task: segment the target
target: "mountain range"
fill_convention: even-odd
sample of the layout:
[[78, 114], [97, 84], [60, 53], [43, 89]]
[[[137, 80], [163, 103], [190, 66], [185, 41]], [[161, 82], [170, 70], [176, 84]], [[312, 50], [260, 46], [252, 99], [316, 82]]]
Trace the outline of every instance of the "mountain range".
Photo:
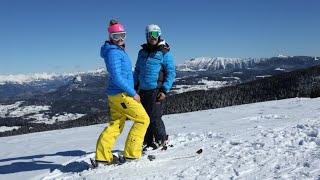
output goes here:
[[[292, 75], [281, 76], [283, 74], [300, 69], [305, 69], [309, 67], [319, 65], [320, 61], [316, 58], [308, 56], [298, 56], [296, 57], [276, 57], [250, 61], [250, 67], [247, 59], [243, 60], [241, 66], [235, 65], [242, 60], [232, 61], [229, 59], [218, 58], [220, 63], [225, 65], [216, 70], [212, 70], [212, 61], [216, 61], [217, 58], [209, 58], [205, 60], [202, 58], [186, 61], [185, 66], [189, 69], [180, 69], [181, 65], [177, 65], [177, 75], [171, 93], [171, 95], [165, 103], [164, 113], [172, 113], [185, 112], [203, 109], [228, 106], [248, 102], [263, 101], [263, 99], [267, 99], [295, 97], [296, 95], [303, 94], [303, 97], [308, 97], [312, 89], [312, 83], [318, 83], [318, 74], [315, 69], [310, 71], [315, 72], [303, 77], [304, 83], [300, 85], [294, 83], [300, 82], [299, 78], [303, 72], [298, 72]], [[21, 79], [9, 77], [16, 81], [10, 81], [3, 76], [1, 76], [0, 92], [1, 96], [0, 101], [0, 126], [14, 127], [17, 126], [26, 126], [20, 133], [25, 133], [36, 130], [37, 131], [78, 126], [106, 122], [109, 112], [107, 105], [107, 95], [106, 91], [108, 73], [102, 68], [95, 71], [69, 74], [67, 75], [26, 75], [27, 77], [20, 75]], [[267, 81], [261, 81], [254, 83], [259, 85], [246, 84], [258, 80], [269, 79], [268, 77], [276, 75], [276, 77]], [[195, 90], [210, 90], [209, 92], [198, 91], [187, 93], [184, 92]], [[259, 96], [258, 88], [267, 89]], [[200, 100], [206, 93], [208, 98]], [[42, 123], [49, 124], [52, 126], [40, 125]], [[219, 89], [216, 91], [210, 91], [212, 89]], [[242, 99], [245, 97], [251, 97], [248, 99]], [[239, 83], [244, 85], [238, 87]], [[170, 109], [165, 107], [176, 107]], [[59, 125], [53, 127], [54, 123]], [[280, 91], [276, 91], [280, 86]], [[289, 86], [292, 90], [287, 90]], [[204, 66], [206, 61], [207, 66]]]
[[[176, 65], [177, 76], [174, 85], [172, 89], [172, 93], [175, 94], [193, 90], [204, 89], [210, 89], [247, 82], [281, 73], [309, 67], [320, 64], [320, 57], [302, 56], [282, 56], [267, 58], [209, 58], [200, 57], [187, 60], [182, 64]], [[60, 75], [44, 73], [22, 75], [0, 75], [0, 101], [16, 99], [25, 99], [34, 95], [52, 93], [56, 91], [77, 89], [78, 86], [82, 90], [93, 88], [96, 88], [93, 86], [89, 87], [88, 84], [98, 85], [95, 83], [89, 81], [97, 81], [99, 87], [104, 88], [100, 85], [105, 85], [108, 74], [104, 67], [93, 71], [73, 73], [65, 73]]]
[[182, 64], [177, 65], [176, 68], [179, 71], [209, 71], [228, 70], [232, 70], [255, 69], [276, 69], [278, 68], [282, 70], [292, 70], [292, 67], [296, 69], [314, 65], [315, 64], [320, 64], [319, 57], [301, 56], [287, 56], [279, 55], [278, 57], [266, 58], [228, 58], [218, 57], [214, 58], [208, 57], [204, 57], [194, 58], [187, 60]]

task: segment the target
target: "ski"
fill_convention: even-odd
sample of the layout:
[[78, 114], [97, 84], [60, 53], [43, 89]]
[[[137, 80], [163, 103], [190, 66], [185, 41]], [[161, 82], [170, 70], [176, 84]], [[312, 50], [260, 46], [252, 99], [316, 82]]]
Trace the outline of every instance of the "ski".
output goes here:
[[[93, 158], [90, 158], [90, 162], [91, 163], [87, 164], [87, 170], [94, 169], [101, 167], [113, 165], [111, 166], [117, 166], [132, 162], [137, 162], [140, 160], [138, 159], [125, 159], [122, 155], [118, 154], [118, 156], [115, 156], [114, 154], [115, 161], [114, 161], [110, 163], [104, 163], [97, 161]], [[195, 154], [185, 155], [184, 156], [172, 157], [167, 159], [159, 160], [162, 161], [167, 161], [183, 159], [187, 158], [191, 158], [199, 156], [203, 151], [204, 150], [200, 149], [196, 151]], [[143, 154], [143, 156], [142, 157], [146, 155], [146, 158], [150, 161], [155, 161], [157, 158], [158, 157], [154, 154]]]
[[[202, 155], [203, 150], [201, 149], [200, 149], [196, 151], [196, 154], [181, 156], [177, 157], [173, 157], [168, 160], [176, 160], [180, 159], [191, 158], [199, 156], [201, 153]], [[156, 159], [156, 155], [149, 154], [147, 157], [150, 161], [152, 161]]]

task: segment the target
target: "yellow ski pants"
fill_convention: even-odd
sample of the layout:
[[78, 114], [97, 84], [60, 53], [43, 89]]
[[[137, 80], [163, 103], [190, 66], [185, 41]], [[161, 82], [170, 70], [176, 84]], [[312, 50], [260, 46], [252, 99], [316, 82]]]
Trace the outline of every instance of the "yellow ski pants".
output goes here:
[[109, 126], [101, 133], [97, 142], [96, 151], [96, 160], [101, 161], [112, 162], [113, 158], [112, 151], [115, 141], [122, 131], [124, 127], [126, 119], [130, 119], [134, 121], [134, 123], [127, 137], [124, 150], [124, 157], [129, 158], [140, 158], [142, 151], [142, 146], [144, 139], [145, 134], [149, 125], [150, 121], [149, 117], [142, 105], [135, 100], [126, 93], [121, 93], [114, 96], [108, 96], [108, 100], [110, 109], [110, 113], [111, 117], [110, 119]]

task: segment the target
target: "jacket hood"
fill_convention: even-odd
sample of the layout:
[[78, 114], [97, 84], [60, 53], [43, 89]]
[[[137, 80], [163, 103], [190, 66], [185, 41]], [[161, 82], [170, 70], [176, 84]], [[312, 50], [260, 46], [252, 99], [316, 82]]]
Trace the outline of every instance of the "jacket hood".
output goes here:
[[103, 58], [105, 58], [106, 51], [107, 52], [111, 49], [120, 49], [124, 50], [125, 46], [125, 44], [122, 46], [120, 46], [116, 45], [109, 41], [105, 41], [105, 44], [101, 47], [100, 56]]
[[142, 45], [141, 45], [143, 49], [147, 50], [145, 51], [150, 51], [159, 50], [160, 48], [164, 48], [168, 50], [170, 50], [170, 47], [168, 43], [166, 43], [164, 39], [160, 39], [159, 43], [156, 45], [152, 46], [147, 43], [146, 43]]
[[163, 45], [165, 45], [169, 47], [168, 43], [166, 43], [164, 39], [160, 39], [160, 43], [159, 41], [158, 46]]

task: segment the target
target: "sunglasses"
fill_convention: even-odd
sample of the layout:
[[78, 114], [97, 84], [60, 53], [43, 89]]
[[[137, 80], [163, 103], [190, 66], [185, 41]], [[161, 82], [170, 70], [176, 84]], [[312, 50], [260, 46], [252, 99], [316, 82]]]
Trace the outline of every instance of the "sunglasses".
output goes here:
[[120, 40], [120, 39], [124, 40], [126, 37], [126, 32], [117, 32], [115, 33], [111, 33], [110, 35], [111, 39], [115, 40], [116, 41]]
[[146, 33], [146, 37], [147, 39], [151, 39], [153, 37], [154, 38], [158, 38], [160, 35], [158, 31], [150, 31]]

